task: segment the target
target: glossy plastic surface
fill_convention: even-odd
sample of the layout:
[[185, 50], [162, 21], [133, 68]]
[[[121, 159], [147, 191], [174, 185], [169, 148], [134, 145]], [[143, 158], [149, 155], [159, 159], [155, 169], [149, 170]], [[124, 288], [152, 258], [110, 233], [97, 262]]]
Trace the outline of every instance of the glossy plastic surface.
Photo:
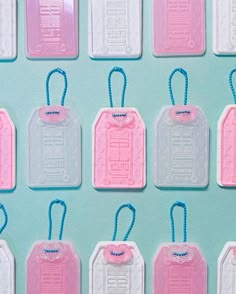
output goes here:
[[[104, 241], [98, 243], [90, 259], [89, 268], [89, 294], [117, 293], [126, 294], [144, 294], [144, 261], [141, 255], [137, 246], [134, 242], [122, 242], [116, 241], [114, 242]], [[119, 254], [119, 250], [124, 251], [125, 258], [120, 256], [114, 257], [111, 259], [106, 257], [108, 253], [103, 251], [108, 249], [109, 245], [109, 249]], [[129, 249], [124, 249], [124, 245], [129, 247]], [[130, 250], [132, 254], [130, 257]], [[123, 259], [123, 262], [120, 261]], [[129, 256], [129, 258], [125, 257]]]
[[212, 7], [213, 5], [213, 50], [215, 54], [222, 55], [236, 55], [236, 4], [234, 0], [225, 1], [223, 0], [213, 0]]
[[28, 127], [28, 185], [33, 188], [62, 187], [76, 187], [80, 185], [81, 181], [81, 145], [80, 124], [73, 111], [69, 108], [58, 106], [44, 106], [33, 111]]
[[80, 290], [80, 279], [79, 260], [71, 245], [71, 244], [59, 241], [40, 241], [35, 243], [26, 261], [26, 294], [54, 294], [58, 293], [63, 294], [79, 294]]
[[220, 186], [236, 186], [236, 105], [228, 105], [224, 110], [218, 122], [218, 139], [217, 144], [218, 142], [217, 149], [218, 154], [217, 167], [217, 181]]
[[165, 106], [160, 111], [155, 122], [154, 129], [154, 162], [153, 166], [154, 170], [154, 182], [157, 187], [204, 187], [208, 185], [209, 171], [209, 128], [208, 123], [202, 111], [199, 107], [189, 105], [187, 106], [178, 105], [174, 106]]
[[207, 294], [207, 266], [204, 258], [197, 245], [189, 243], [167, 243], [165, 244], [161, 244], [155, 256], [153, 267], [153, 294], [159, 294], [166, 293], [177, 294], [181, 293], [188, 294]]
[[14, 257], [5, 240], [0, 240], [0, 293], [3, 294], [14, 294], [15, 292], [15, 264]]
[[16, 142], [15, 127], [9, 115], [5, 109], [0, 109], [0, 190], [12, 190], [15, 186], [15, 171], [16, 173], [15, 146]]
[[142, 0], [89, 0], [89, 55], [93, 58], [137, 58], [141, 56], [142, 50]]
[[205, 0], [153, 0], [153, 51], [154, 55], [194, 55], [200, 55], [204, 53], [205, 49]]
[[16, 28], [16, 10], [17, 12], [16, 4], [16, 0], [0, 0], [0, 60], [15, 59], [17, 54], [16, 43], [17, 45], [16, 37], [17, 39]]
[[77, 0], [26, 0], [26, 33], [27, 37], [26, 44], [26, 53], [29, 58], [75, 58], [78, 54], [78, 15]]
[[146, 181], [146, 156], [145, 152], [146, 148], [145, 143], [145, 126], [137, 110], [133, 108], [107, 108], [100, 111], [93, 125], [93, 186], [96, 188], [144, 188]]

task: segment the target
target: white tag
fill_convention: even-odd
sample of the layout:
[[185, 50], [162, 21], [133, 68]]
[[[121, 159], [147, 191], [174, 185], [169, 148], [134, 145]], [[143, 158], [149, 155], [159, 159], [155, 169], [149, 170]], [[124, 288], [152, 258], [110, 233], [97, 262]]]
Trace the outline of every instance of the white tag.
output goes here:
[[217, 293], [220, 294], [231, 294], [235, 293], [236, 281], [236, 274], [235, 276], [236, 270], [236, 242], [230, 242], [226, 243], [218, 259], [218, 277], [217, 286], [218, 290]]
[[219, 54], [226, 55], [236, 54], [236, 2], [233, 0], [226, 1], [224, 0], [213, 0], [213, 50], [215, 54]]
[[142, 0], [89, 0], [89, 55], [93, 58], [137, 58], [141, 56], [142, 48]]
[[80, 185], [81, 181], [81, 149], [80, 124], [71, 108], [60, 106], [44, 106], [34, 111], [31, 117], [28, 128], [28, 185], [31, 187], [37, 187], [41, 188], [46, 187], [76, 187]]
[[103, 241], [98, 243], [90, 259], [89, 271], [90, 285], [90, 294], [112, 294], [116, 293], [129, 294], [144, 294], [144, 261], [137, 246], [134, 242]]
[[0, 59], [12, 59], [16, 58], [16, 0], [0, 0]]
[[162, 108], [157, 117], [154, 128], [154, 182], [157, 187], [204, 187], [208, 185], [209, 170], [209, 128], [208, 123], [200, 107], [188, 105], [184, 106], [180, 105], [174, 106], [166, 106]]
[[14, 294], [15, 292], [15, 264], [14, 257], [5, 240], [0, 240], [0, 293], [3, 294]]

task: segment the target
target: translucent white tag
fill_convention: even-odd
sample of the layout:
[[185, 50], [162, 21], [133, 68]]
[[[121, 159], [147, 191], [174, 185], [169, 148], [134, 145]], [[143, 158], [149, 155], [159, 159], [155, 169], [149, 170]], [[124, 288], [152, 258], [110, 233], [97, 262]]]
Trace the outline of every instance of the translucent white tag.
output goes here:
[[26, 272], [27, 284], [27, 294], [44, 294], [48, 293], [52, 294], [56, 293], [65, 294], [78, 294], [80, 289], [79, 278], [80, 274], [79, 269], [79, 260], [70, 243], [58, 241], [40, 241], [35, 243], [27, 259], [26, 264], [27, 268]]
[[166, 106], [162, 108], [157, 117], [154, 128], [154, 182], [157, 187], [204, 187], [208, 185], [209, 163], [209, 128], [208, 123], [201, 109], [196, 106], [185, 106], [178, 105], [174, 106]]
[[0, 0], [0, 59], [12, 59], [16, 58], [16, 0]]
[[166, 293], [171, 293], [175, 294], [179, 293], [194, 294], [207, 294], [207, 266], [204, 258], [196, 244], [186, 243], [167, 243], [161, 245], [157, 252], [154, 260], [153, 277], [153, 294]]
[[71, 108], [60, 106], [43, 106], [32, 113], [28, 128], [28, 185], [31, 187], [76, 187], [80, 185], [81, 181], [81, 153], [80, 124]]
[[15, 264], [14, 257], [5, 240], [0, 240], [0, 293], [3, 294], [14, 294], [15, 292]]
[[224, 247], [218, 259], [218, 272], [217, 293], [220, 294], [231, 294], [235, 293], [236, 278], [235, 274], [236, 266], [236, 242], [227, 242]]
[[213, 50], [215, 54], [219, 54], [226, 55], [236, 54], [236, 2], [233, 0], [226, 1], [224, 0], [213, 0]]
[[98, 243], [90, 259], [89, 269], [89, 273], [90, 285], [89, 283], [90, 294], [99, 294], [104, 293], [111, 294], [115, 293], [130, 294], [144, 294], [144, 261], [135, 242], [123, 241], [121, 242], [117, 241], [113, 242], [109, 241], [104, 241]]
[[89, 0], [89, 55], [93, 58], [136, 58], [140, 57], [142, 50], [142, 0]]

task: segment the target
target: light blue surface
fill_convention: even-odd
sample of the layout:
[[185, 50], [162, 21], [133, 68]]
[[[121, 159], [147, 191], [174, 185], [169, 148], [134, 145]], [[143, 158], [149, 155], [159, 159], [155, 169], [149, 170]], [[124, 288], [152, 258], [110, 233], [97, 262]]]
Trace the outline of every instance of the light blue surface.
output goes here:
[[[18, 58], [13, 62], [1, 62], [0, 67], [1, 86], [0, 95], [1, 106], [8, 110], [17, 128], [17, 188], [13, 193], [0, 193], [0, 199], [6, 206], [9, 217], [9, 223], [2, 237], [7, 240], [16, 258], [16, 294], [25, 294], [25, 260], [33, 241], [48, 238], [48, 205], [53, 198], [60, 198], [66, 201], [68, 208], [68, 213], [65, 221], [64, 238], [72, 241], [81, 258], [82, 264], [82, 294], [88, 293], [88, 261], [97, 241], [112, 239], [113, 220], [116, 209], [123, 203], [130, 202], [137, 208], [136, 222], [130, 238], [137, 243], [146, 263], [146, 293], [151, 294], [152, 259], [160, 242], [170, 241], [171, 237], [170, 231], [169, 208], [174, 201], [179, 200], [185, 201], [188, 209], [188, 240], [199, 244], [209, 264], [209, 294], [216, 294], [216, 266], [217, 258], [226, 241], [236, 240], [236, 222], [236, 189], [221, 189], [216, 183], [216, 131], [217, 121], [226, 104], [234, 103], [228, 83], [228, 73], [236, 64], [235, 57], [217, 57], [213, 55], [211, 43], [212, 34], [211, 27], [211, 1], [207, 1], [207, 53], [202, 57], [178, 58], [154, 58], [151, 52], [151, 0], [144, 1], [144, 40], [143, 57], [136, 61], [94, 61], [89, 58], [87, 52], [87, 1], [81, 0], [79, 13], [80, 53], [78, 60], [66, 61], [29, 61], [24, 54], [24, 13], [23, 0], [19, 0], [19, 26]], [[189, 79], [189, 103], [199, 105], [204, 111], [209, 121], [211, 130], [210, 141], [210, 184], [206, 190], [158, 190], [152, 183], [152, 128], [156, 115], [162, 106], [170, 103], [168, 91], [168, 76], [175, 67], [182, 67], [188, 71]], [[46, 74], [55, 67], [60, 67], [67, 72], [69, 84], [65, 104], [74, 108], [82, 125], [82, 184], [79, 190], [61, 190], [33, 191], [26, 186], [26, 133], [28, 120], [33, 109], [46, 103], [45, 90]], [[128, 80], [126, 99], [126, 105], [136, 107], [142, 116], [147, 128], [147, 187], [141, 192], [98, 192], [91, 185], [92, 162], [91, 127], [98, 110], [109, 105], [107, 86], [107, 74], [114, 65], [124, 67]], [[52, 97], [52, 103], [59, 103], [63, 84], [59, 78], [51, 81]], [[176, 103], [182, 103], [183, 91], [183, 81], [181, 76], [174, 79]], [[130, 219], [129, 213], [122, 212], [118, 236], [122, 237]], [[123, 81], [114, 82], [114, 105], [120, 105], [120, 88]], [[178, 230], [182, 228], [182, 210], [176, 213], [177, 240], [183, 239]], [[53, 232], [57, 233], [59, 224], [57, 226]]]

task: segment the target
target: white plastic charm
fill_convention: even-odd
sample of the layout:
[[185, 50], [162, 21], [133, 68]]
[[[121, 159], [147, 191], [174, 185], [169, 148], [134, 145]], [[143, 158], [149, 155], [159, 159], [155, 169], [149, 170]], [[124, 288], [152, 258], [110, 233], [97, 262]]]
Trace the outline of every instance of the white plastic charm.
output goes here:
[[[209, 126], [202, 110], [197, 106], [187, 105], [187, 94], [188, 80], [187, 73], [182, 69], [176, 69], [171, 74], [169, 82], [169, 88], [172, 104], [174, 106], [164, 106], [160, 111], [156, 119], [154, 127], [154, 182], [157, 187], [204, 187], [208, 185], [209, 169]], [[186, 79], [186, 88], [185, 92], [184, 105], [175, 105], [171, 83], [173, 75], [178, 71], [184, 75]]]
[[142, 0], [89, 0], [89, 55], [93, 58], [137, 58], [141, 56], [142, 50]]
[[236, 2], [233, 0], [226, 1], [224, 0], [213, 0], [213, 44], [213, 50], [215, 54], [220, 55], [236, 55]]
[[[110, 294], [116, 293], [129, 294], [144, 294], [144, 260], [138, 249], [137, 245], [133, 242], [126, 241], [134, 224], [135, 216], [135, 210], [131, 204], [124, 204], [118, 210], [115, 219], [115, 227], [113, 241], [104, 241], [98, 243], [90, 259], [89, 268], [89, 276], [90, 282], [89, 286], [90, 294], [101, 294], [105, 293]], [[133, 213], [133, 219], [130, 228], [122, 241], [115, 241], [116, 237], [117, 229], [118, 214], [124, 207], [128, 207]]]
[[16, 25], [16, 0], [0, 0], [0, 60], [10, 59], [11, 60], [15, 58], [16, 58]]
[[[172, 234], [172, 243], [162, 243], [159, 247], [156, 253], [153, 264], [153, 294], [170, 293], [203, 294], [207, 294], [207, 266], [204, 258], [197, 244], [187, 243], [186, 232], [186, 222], [187, 212], [185, 204], [181, 202], [175, 202], [172, 206], [170, 210]], [[175, 230], [174, 225], [173, 210], [176, 205], [184, 209], [184, 231], [183, 229], [184, 236], [182, 244], [175, 242]]]
[[[48, 106], [43, 106], [35, 110], [31, 116], [28, 128], [28, 185], [33, 188], [60, 187], [76, 187], [80, 185], [81, 181], [81, 145], [80, 124], [72, 109], [68, 107], [64, 107], [64, 101], [67, 89], [67, 80], [65, 72], [60, 69], [55, 69], [49, 73], [46, 86], [47, 88], [47, 102]], [[65, 79], [65, 87], [61, 102], [61, 106], [50, 106], [49, 91], [49, 80], [51, 75], [56, 72], [62, 74]]]
[[218, 259], [218, 272], [217, 293], [219, 294], [231, 294], [235, 293], [236, 281], [236, 277], [235, 273], [236, 267], [236, 242], [231, 241], [233, 242], [227, 242], [224, 247]]
[[[27, 258], [26, 265], [26, 280], [27, 294], [44, 294], [48, 293], [73, 294], [79, 294], [80, 290], [80, 280], [79, 259], [70, 243], [61, 241], [63, 232], [63, 229], [66, 211], [66, 204], [60, 200], [53, 200], [49, 207], [49, 236], [48, 241], [39, 241], [34, 244]], [[52, 233], [52, 223], [51, 212], [53, 204], [61, 204], [64, 208], [64, 212], [62, 218], [59, 237], [59, 241], [51, 241]]]
[[[8, 246], [6, 241], [2, 240], [0, 240], [0, 293], [3, 294], [14, 294], [15, 292], [15, 262], [14, 257], [9, 247]], [[7, 213], [4, 206], [0, 203], [0, 208], [2, 211], [4, 215], [4, 222], [0, 229], [0, 234], [2, 233], [6, 226], [8, 222], [8, 218]]]

